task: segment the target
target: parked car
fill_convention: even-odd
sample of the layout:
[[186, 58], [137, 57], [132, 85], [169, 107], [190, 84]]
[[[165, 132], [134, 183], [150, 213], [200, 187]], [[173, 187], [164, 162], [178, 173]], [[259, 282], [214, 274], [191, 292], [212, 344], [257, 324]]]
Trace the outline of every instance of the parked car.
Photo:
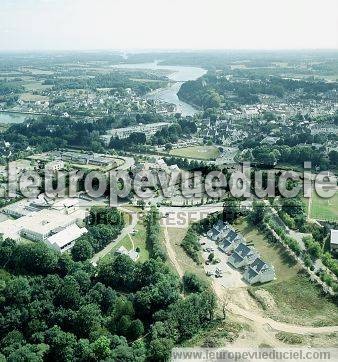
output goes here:
[[217, 275], [218, 275], [222, 276], [223, 272], [223, 271], [218, 268], [216, 268], [215, 273]]

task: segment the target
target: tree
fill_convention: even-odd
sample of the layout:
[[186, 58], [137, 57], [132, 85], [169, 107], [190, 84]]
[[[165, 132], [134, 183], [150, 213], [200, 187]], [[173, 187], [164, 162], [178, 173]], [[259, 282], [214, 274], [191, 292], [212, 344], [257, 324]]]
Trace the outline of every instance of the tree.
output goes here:
[[200, 242], [199, 244], [198, 240], [198, 236], [195, 231], [191, 228], [189, 228], [186, 235], [185, 236], [181, 243], [182, 248], [184, 249], [188, 256], [189, 255], [197, 264], [201, 264], [199, 252], [201, 248]]
[[91, 244], [85, 237], [81, 237], [75, 241], [75, 243], [71, 251], [72, 256], [75, 261], [84, 261], [91, 258], [93, 255], [93, 248]]
[[334, 166], [338, 166], [338, 151], [334, 150], [332, 150], [329, 154], [330, 163]]
[[93, 245], [92, 246], [95, 252], [99, 251], [109, 243], [111, 242], [117, 237], [118, 233], [115, 229], [108, 225], [102, 224], [101, 224], [90, 227], [89, 231], [93, 241]]
[[101, 319], [102, 319], [99, 307], [95, 304], [91, 303], [92, 304], [82, 305], [77, 313], [76, 324], [79, 334], [84, 337], [89, 336], [89, 334], [93, 332], [99, 328], [101, 324]]
[[211, 263], [213, 260], [215, 255], [213, 254], [215, 253], [210, 253], [208, 257], [208, 259]]
[[169, 359], [171, 351], [174, 346], [174, 342], [172, 339], [166, 338], [159, 338], [151, 341], [149, 347], [149, 356], [151, 361], [166, 361]]
[[109, 357], [111, 353], [110, 344], [110, 339], [105, 336], [100, 336], [92, 345], [92, 349], [94, 353], [96, 358], [101, 361], [102, 360], [104, 360]]
[[93, 353], [92, 345], [90, 344], [88, 339], [79, 339], [78, 342], [75, 347], [75, 352], [76, 360], [80, 362], [85, 362], [89, 361], [92, 357]]
[[265, 206], [264, 202], [259, 202], [255, 200], [252, 205], [253, 206], [253, 210], [252, 211], [248, 216], [248, 220], [254, 225], [261, 225], [262, 221], [263, 222], [266, 210], [266, 206]]
[[129, 329], [131, 325], [131, 319], [129, 315], [123, 315], [122, 317], [117, 320], [115, 320], [116, 326], [116, 331], [118, 335], [120, 335], [127, 336], [128, 334]]
[[128, 331], [128, 336], [131, 340], [135, 340], [142, 336], [144, 332], [144, 327], [142, 321], [138, 319], [134, 320], [133, 320], [130, 325]]
[[117, 289], [122, 290], [129, 291], [135, 289], [135, 264], [129, 256], [125, 255], [119, 255], [112, 261], [110, 260], [106, 262], [99, 265], [98, 276], [98, 280], [107, 285]]
[[79, 305], [81, 298], [80, 290], [79, 285], [75, 278], [73, 276], [69, 276], [67, 275], [62, 281], [62, 283], [60, 287], [56, 292], [55, 299], [56, 304], [60, 305], [66, 308], [75, 308]]
[[10, 304], [13, 303], [20, 305], [24, 305], [28, 303], [31, 299], [31, 287], [30, 287], [28, 279], [24, 277], [16, 277], [18, 278], [13, 278], [8, 281], [4, 290], [3, 293], [5, 297], [6, 302]]
[[223, 213], [224, 219], [231, 223], [232, 222], [239, 216], [240, 212], [240, 205], [238, 200], [236, 199], [227, 199], [224, 201], [223, 208]]
[[14, 266], [16, 270], [21, 270], [38, 274], [46, 274], [53, 273], [56, 268], [58, 260], [58, 255], [56, 251], [42, 243], [38, 242], [33, 244], [26, 244], [18, 245], [13, 256], [13, 260]]
[[48, 345], [44, 344], [39, 344], [35, 345], [29, 344], [25, 344], [27, 345], [21, 346], [10, 354], [7, 359], [8, 362], [28, 361], [31, 362], [42, 362], [45, 360], [44, 358], [49, 348]]
[[297, 216], [304, 214], [305, 207], [303, 202], [301, 199], [297, 198], [282, 198], [281, 201], [282, 206], [282, 210], [294, 218]]
[[74, 360], [74, 349], [76, 345], [76, 338], [72, 333], [68, 333], [61, 330], [59, 326], [54, 326], [46, 332], [45, 339], [46, 337], [46, 342], [50, 347], [47, 358], [49, 360], [65, 361], [69, 362]]
[[205, 283], [199, 278], [194, 274], [186, 271], [183, 277], [183, 283], [184, 291], [188, 292], [197, 293], [202, 292], [206, 287]]
[[165, 150], [169, 152], [170, 151], [171, 151], [173, 147], [172, 144], [168, 143], [165, 145]]

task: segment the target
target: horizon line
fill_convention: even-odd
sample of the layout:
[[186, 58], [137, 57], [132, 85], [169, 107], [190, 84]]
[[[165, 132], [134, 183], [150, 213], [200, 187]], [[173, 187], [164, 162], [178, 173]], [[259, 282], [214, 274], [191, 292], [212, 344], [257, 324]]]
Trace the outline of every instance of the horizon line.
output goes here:
[[0, 49], [0, 53], [46, 53], [69, 52], [120, 52], [131, 53], [146, 52], [150, 53], [157, 52], [251, 52], [294, 52], [307, 51], [316, 52], [329, 51], [338, 52], [338, 48], [317, 48], [312, 48], [93, 48], [73, 49], [69, 48], [61, 49], [39, 49], [35, 48], [25, 49]]

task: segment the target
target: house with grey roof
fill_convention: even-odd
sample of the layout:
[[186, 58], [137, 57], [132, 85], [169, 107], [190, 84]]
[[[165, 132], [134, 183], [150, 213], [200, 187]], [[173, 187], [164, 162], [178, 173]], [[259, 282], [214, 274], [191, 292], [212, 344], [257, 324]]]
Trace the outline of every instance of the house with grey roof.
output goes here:
[[250, 264], [258, 257], [259, 257], [258, 253], [252, 248], [241, 242], [236, 248], [231, 256], [229, 257], [228, 262], [230, 264], [234, 267], [236, 268], [240, 268], [246, 266]]
[[222, 237], [226, 235], [226, 234], [230, 229], [230, 225], [226, 223], [225, 223], [221, 220], [218, 221], [218, 222], [213, 225], [212, 229], [209, 230], [207, 234], [208, 237], [215, 241], [217, 241], [221, 239]]
[[275, 271], [274, 267], [268, 264], [258, 257], [254, 261], [254, 262], [249, 265], [246, 269], [243, 276], [244, 280], [246, 280], [249, 284], [262, 283], [268, 282], [274, 279], [275, 279]]
[[225, 252], [229, 252], [234, 250], [238, 246], [240, 242], [244, 242], [244, 240], [241, 235], [237, 234], [236, 231], [231, 228], [230, 228], [228, 232], [219, 242], [218, 246], [221, 251]]

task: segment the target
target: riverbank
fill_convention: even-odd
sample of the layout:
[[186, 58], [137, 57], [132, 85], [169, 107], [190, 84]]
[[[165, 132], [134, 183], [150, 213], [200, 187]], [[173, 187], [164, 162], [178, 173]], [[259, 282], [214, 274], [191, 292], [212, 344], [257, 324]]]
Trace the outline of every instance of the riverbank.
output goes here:
[[176, 108], [176, 110], [184, 116], [192, 116], [201, 111], [197, 108], [179, 99], [177, 94], [184, 81], [195, 80], [206, 74], [207, 70], [199, 67], [183, 66], [160, 65], [158, 61], [151, 63], [142, 63], [130, 64], [126, 63], [112, 66], [115, 68], [128, 69], [145, 69], [166, 71], [170, 72], [167, 77], [171, 81], [170, 85], [164, 88], [160, 88], [151, 92], [146, 95], [146, 99], [151, 99], [162, 102], [174, 104]]

